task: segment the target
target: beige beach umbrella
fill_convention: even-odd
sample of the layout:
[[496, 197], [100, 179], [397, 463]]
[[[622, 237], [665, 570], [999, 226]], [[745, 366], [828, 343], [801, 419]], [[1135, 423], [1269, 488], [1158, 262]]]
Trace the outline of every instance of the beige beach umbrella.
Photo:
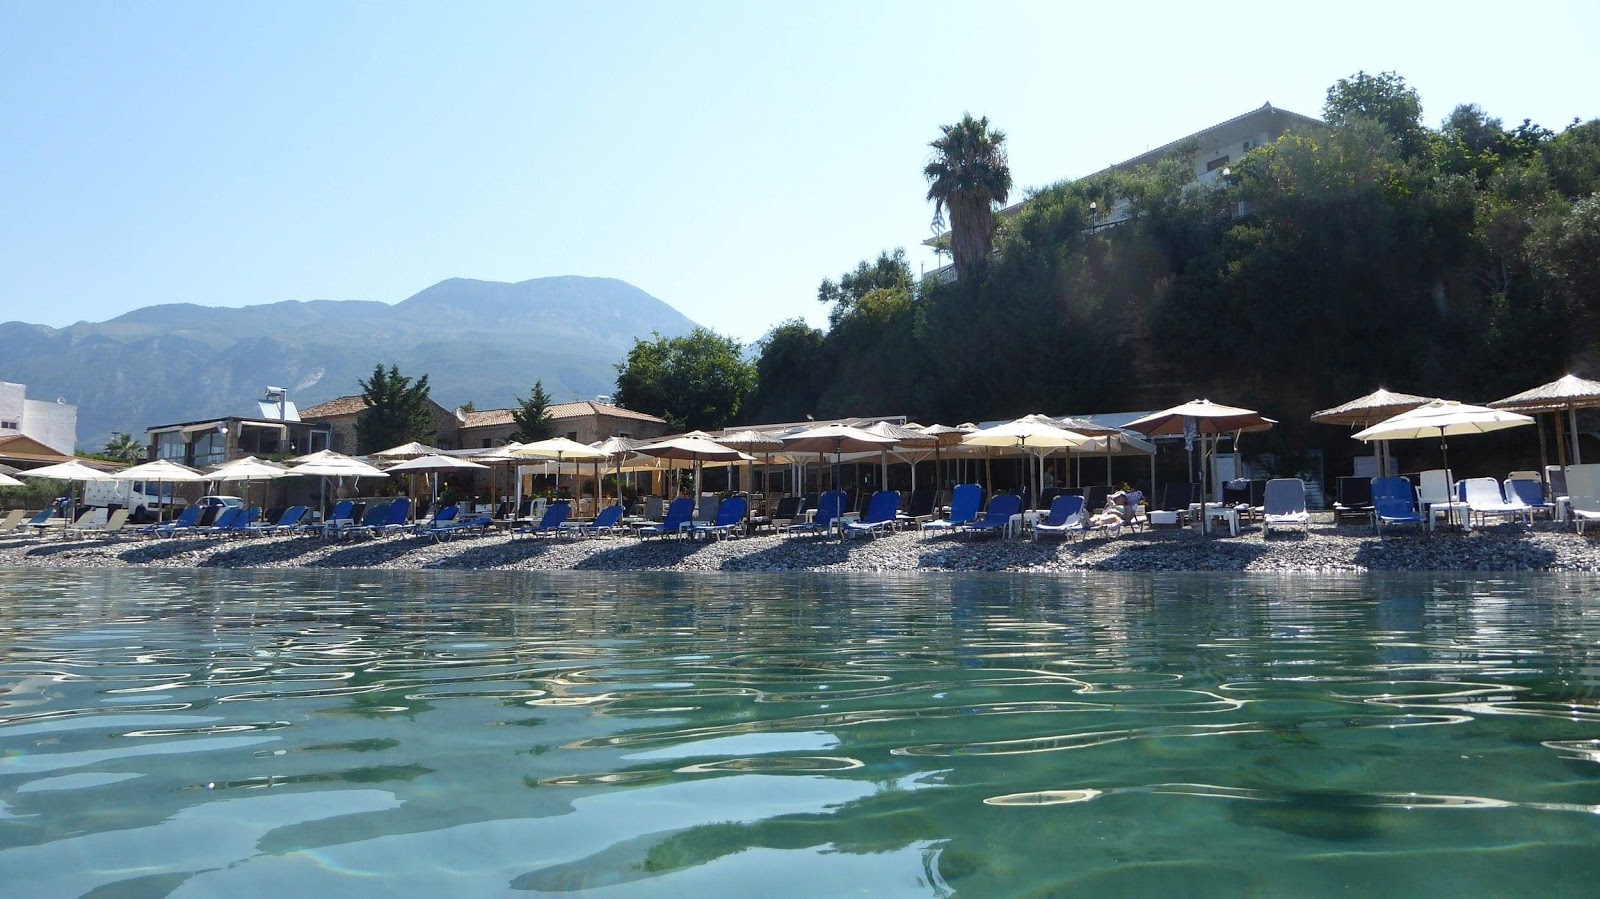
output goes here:
[[1210, 469], [1209, 458], [1215, 454], [1217, 443], [1221, 435], [1233, 433], [1236, 443], [1239, 434], [1270, 429], [1277, 422], [1252, 410], [1215, 403], [1207, 399], [1198, 399], [1147, 415], [1128, 423], [1123, 427], [1150, 437], [1165, 436], [1184, 436], [1187, 440], [1199, 437], [1201, 444], [1202, 479], [1201, 526], [1203, 531], [1209, 531], [1210, 523], [1206, 511]]
[[959, 445], [965, 435], [976, 430], [975, 426], [968, 424], [954, 425], [935, 424], [917, 427], [920, 431], [937, 439], [934, 450], [936, 490], [941, 489], [942, 485], [940, 480], [942, 465], [941, 451], [945, 448]]
[[[732, 432], [715, 439], [715, 442], [754, 455], [760, 452], [765, 458], [763, 466], [764, 471], [771, 467], [771, 457], [774, 452], [783, 448], [782, 440], [777, 435], [750, 429]], [[753, 474], [754, 462], [752, 461], [749, 467]], [[754, 483], [753, 475], [749, 480]], [[766, 493], [763, 485], [762, 493]]]
[[[1429, 402], [1430, 398], [1415, 395], [1391, 392], [1381, 387], [1373, 392], [1340, 405], [1313, 413], [1309, 419], [1316, 423], [1364, 428], [1403, 412], [1409, 411]], [[1387, 441], [1379, 441], [1380, 450], [1378, 454], [1380, 475], [1387, 475]]]
[[644, 444], [634, 450], [639, 454], [667, 460], [688, 460], [694, 465], [695, 489], [699, 493], [702, 484], [701, 471], [704, 463], [709, 461], [724, 462], [753, 461], [753, 457], [737, 449], [723, 445], [700, 433], [692, 432], [690, 434]]
[[888, 482], [888, 457], [891, 453], [911, 466], [911, 489], [915, 490], [916, 465], [938, 448], [939, 438], [922, 430], [885, 421], [880, 421], [863, 428], [866, 432], [894, 439], [894, 443], [880, 449], [881, 488], [886, 490]]
[[[1488, 407], [1531, 414], [1565, 411], [1569, 414], [1573, 464], [1581, 464], [1581, 451], [1579, 447], [1576, 414], [1578, 409], [1600, 407], [1600, 383], [1569, 374], [1553, 382], [1489, 403]], [[1558, 439], [1558, 450], [1562, 446]]]
[[[619, 503], [622, 495], [621, 487], [622, 462], [634, 454], [634, 449], [646, 442], [618, 436], [612, 436], [603, 440], [588, 444], [591, 448], [605, 454], [608, 459], [614, 463], [614, 474], [618, 492], [617, 496]], [[596, 512], [604, 503], [603, 481], [598, 475], [599, 460], [595, 460], [596, 471]]]
[[157, 520], [163, 520], [166, 506], [160, 503], [163, 493], [161, 487], [168, 483], [193, 483], [207, 480], [207, 475], [196, 469], [163, 459], [136, 465], [110, 475], [110, 479], [122, 481], [153, 481], [157, 483]]
[[819, 454], [832, 453], [834, 457], [833, 485], [837, 488], [840, 458], [845, 453], [878, 452], [894, 444], [894, 439], [877, 435], [860, 428], [841, 424], [831, 424], [808, 428], [780, 437], [786, 451], [798, 453], [814, 452]]
[[1486, 433], [1534, 424], [1534, 418], [1519, 413], [1462, 403], [1454, 400], [1436, 399], [1420, 407], [1397, 415], [1356, 433], [1352, 438], [1360, 441], [1439, 438], [1444, 468], [1449, 469], [1447, 444], [1446, 439], [1451, 436]]

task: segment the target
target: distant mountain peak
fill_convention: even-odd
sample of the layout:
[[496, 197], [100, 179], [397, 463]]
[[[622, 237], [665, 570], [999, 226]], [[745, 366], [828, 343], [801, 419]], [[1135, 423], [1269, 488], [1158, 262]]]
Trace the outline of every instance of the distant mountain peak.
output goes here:
[[112, 430], [141, 434], [148, 426], [229, 414], [249, 414], [266, 384], [293, 384], [292, 397], [302, 408], [358, 389], [356, 382], [378, 364], [396, 364], [408, 375], [429, 374], [435, 399], [448, 408], [471, 400], [481, 408], [508, 406], [540, 379], [551, 395], [584, 397], [613, 392], [615, 370], [636, 338], [687, 333], [697, 325], [664, 302], [629, 283], [613, 278], [564, 275], [511, 283], [450, 277], [394, 304], [371, 301], [294, 300], [240, 307], [213, 307], [192, 303], [170, 303], [139, 308], [99, 323], [82, 322], [59, 330], [15, 321], [0, 326], [8, 351], [0, 357], [0, 379], [28, 384], [31, 393], [63, 396], [79, 405], [79, 446], [95, 449]]

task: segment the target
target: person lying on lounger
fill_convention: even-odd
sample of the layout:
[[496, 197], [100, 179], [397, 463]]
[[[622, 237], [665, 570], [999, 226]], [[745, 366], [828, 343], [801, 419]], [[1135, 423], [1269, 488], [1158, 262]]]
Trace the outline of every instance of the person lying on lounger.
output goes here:
[[1119, 489], [1106, 498], [1106, 509], [1096, 512], [1090, 519], [1090, 526], [1097, 528], [1116, 528], [1133, 523], [1134, 515], [1138, 515], [1139, 511], [1135, 504], [1139, 501], [1139, 493], [1124, 493]]

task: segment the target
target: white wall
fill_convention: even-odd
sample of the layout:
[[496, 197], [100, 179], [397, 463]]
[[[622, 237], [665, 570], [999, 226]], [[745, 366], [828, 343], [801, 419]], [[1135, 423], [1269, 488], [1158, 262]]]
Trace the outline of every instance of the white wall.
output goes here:
[[77, 430], [77, 410], [75, 405], [70, 404], [32, 400], [25, 400], [22, 419], [22, 430], [23, 434], [65, 454], [72, 454], [76, 448]]
[[11, 436], [21, 433], [20, 424], [23, 416], [25, 395], [24, 385], [0, 381], [0, 437]]

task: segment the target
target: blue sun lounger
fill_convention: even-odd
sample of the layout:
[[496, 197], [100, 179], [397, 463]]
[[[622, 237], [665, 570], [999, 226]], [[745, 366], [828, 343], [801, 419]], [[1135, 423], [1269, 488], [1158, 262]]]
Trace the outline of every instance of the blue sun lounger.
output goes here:
[[816, 512], [812, 521], [793, 524], [785, 528], [785, 532], [790, 534], [807, 533], [827, 535], [835, 526], [835, 520], [842, 516], [846, 495], [844, 491], [834, 490], [822, 494], [819, 498]]
[[865, 534], [875, 538], [880, 534], [892, 531], [899, 515], [899, 496], [896, 491], [882, 490], [874, 493], [869, 500], [865, 516], [861, 520], [845, 523], [843, 530], [844, 535]]
[[983, 488], [975, 484], [962, 484], [955, 487], [952, 495], [949, 513], [945, 519], [926, 522], [922, 524], [920, 529], [924, 532], [952, 532], [957, 528], [976, 519], [981, 511], [984, 495]]
[[156, 536], [172, 536], [180, 532], [186, 531], [194, 527], [199, 520], [204, 508], [197, 504], [185, 507], [175, 520], [170, 522], [147, 525], [136, 532], [141, 535]]
[[568, 522], [563, 525], [564, 530], [581, 537], [595, 536], [603, 533], [608, 534], [615, 534], [622, 530], [621, 520], [625, 510], [621, 505], [614, 505], [603, 508], [592, 522]]
[[962, 529], [973, 536], [986, 533], [1000, 534], [1009, 526], [1011, 518], [1020, 511], [1020, 497], [1013, 494], [1000, 494], [991, 499], [987, 510], [982, 518], [965, 524]]
[[450, 505], [442, 508], [430, 519], [418, 522], [412, 526], [413, 533], [421, 534], [455, 521], [459, 513], [459, 507], [455, 505]]
[[516, 535], [558, 535], [563, 525], [570, 514], [571, 508], [570, 503], [564, 502], [551, 503], [546, 509], [540, 521], [536, 524], [526, 526], [516, 530]]
[[743, 497], [731, 497], [721, 502], [715, 520], [694, 524], [690, 529], [690, 536], [695, 539], [703, 536], [721, 538], [733, 535], [736, 530], [743, 527], [748, 509], [748, 500]]
[[695, 506], [693, 498], [682, 497], [674, 500], [668, 507], [662, 522], [658, 524], [639, 528], [636, 533], [640, 538], [674, 536], [681, 537], [691, 522]]
[[1417, 509], [1415, 491], [1407, 479], [1398, 477], [1373, 478], [1372, 485], [1372, 498], [1374, 510], [1374, 526], [1381, 537], [1384, 526], [1399, 525], [1415, 525], [1420, 528], [1426, 525], [1426, 520]]
[[1041, 536], [1064, 536], [1068, 534], [1076, 534], [1081, 535], [1085, 532], [1084, 499], [1081, 495], [1061, 494], [1053, 498], [1046, 518], [1033, 526], [1033, 534], [1035, 541]]
[[492, 517], [487, 514], [476, 514], [463, 519], [458, 519], [453, 516], [448, 517], [445, 521], [417, 531], [419, 534], [432, 537], [436, 542], [454, 539], [472, 531], [485, 532], [492, 523]]

